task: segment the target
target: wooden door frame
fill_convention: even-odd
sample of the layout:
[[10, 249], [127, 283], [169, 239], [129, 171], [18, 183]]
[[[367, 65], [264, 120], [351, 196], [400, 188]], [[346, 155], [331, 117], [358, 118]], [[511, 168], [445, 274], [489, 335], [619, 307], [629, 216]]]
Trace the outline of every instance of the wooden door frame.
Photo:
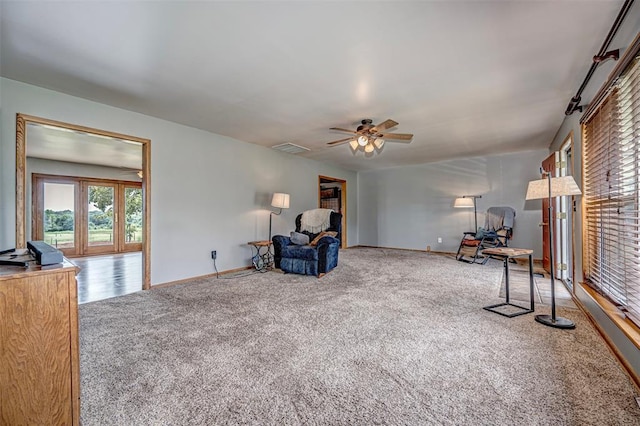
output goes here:
[[119, 249], [118, 245], [119, 241], [116, 239], [116, 235], [119, 239], [119, 230], [116, 229], [117, 218], [114, 217], [112, 224], [114, 237], [111, 245], [112, 247], [97, 245], [92, 246], [89, 244], [88, 211], [84, 211], [88, 198], [88, 186], [101, 186], [113, 188], [113, 199], [114, 213], [118, 214], [121, 208], [118, 196], [118, 184], [114, 182], [110, 182], [102, 179], [96, 179], [95, 181], [88, 179], [80, 179], [80, 187], [81, 193], [80, 198], [83, 205], [81, 212], [81, 237], [82, 251], [84, 255], [89, 256], [107, 254], [113, 254], [117, 253]]
[[118, 243], [119, 247], [118, 252], [123, 253], [134, 251], [142, 251], [142, 243], [127, 243], [126, 238], [127, 238], [126, 221], [126, 188], [137, 188], [142, 189], [142, 185], [141, 182], [133, 181], [124, 181], [118, 180], [119, 189], [121, 192], [122, 197], [118, 214], [121, 219], [122, 227], [122, 231], [120, 234], [120, 240]]
[[15, 242], [16, 248], [26, 248], [26, 159], [27, 125], [31, 123], [35, 124], [52, 126], [119, 139], [140, 143], [142, 148], [142, 165], [143, 229], [142, 256], [142, 287], [144, 291], [151, 288], [150, 278], [151, 226], [150, 222], [151, 212], [151, 205], [150, 201], [151, 193], [151, 167], [150, 163], [151, 157], [150, 151], [151, 140], [142, 138], [58, 121], [19, 113], [16, 116], [16, 233]]
[[[32, 238], [43, 239], [44, 231], [42, 219], [44, 195], [42, 183], [52, 183], [73, 184], [76, 189], [74, 204], [75, 204], [74, 219], [75, 224], [74, 235], [74, 253], [68, 253], [62, 248], [58, 248], [69, 257], [80, 257], [104, 254], [119, 254], [134, 251], [142, 251], [142, 243], [126, 243], [126, 222], [125, 205], [126, 201], [125, 192], [126, 188], [142, 188], [141, 182], [114, 179], [32, 173], [32, 182], [31, 214], [32, 220]], [[87, 195], [86, 188], [90, 186], [114, 186], [114, 240], [113, 249], [106, 250], [104, 246], [95, 246], [91, 248], [88, 243], [88, 213], [86, 209]]]
[[340, 248], [347, 248], [347, 219], [347, 180], [342, 179], [320, 175], [318, 177], [318, 206], [321, 207], [321, 191], [320, 186], [323, 180], [327, 180], [332, 182], [341, 183], [341, 211], [342, 217], [341, 230], [342, 228], [341, 237], [341, 244]]
[[[575, 226], [576, 212], [574, 208], [575, 204], [574, 196], [569, 197], [570, 203], [568, 207], [568, 212], [571, 216], [571, 229], [568, 229], [570, 235], [571, 255], [569, 261], [571, 264], [571, 280], [572, 284], [571, 288], [572, 292], [575, 292], [575, 251], [576, 247], [575, 240]], [[571, 130], [567, 136], [563, 140], [558, 150], [562, 161], [563, 151], [566, 152], [567, 150], [563, 148], [566, 144], [566, 140], [571, 141], [568, 145], [569, 149], [572, 154], [572, 163], [567, 162], [566, 166], [567, 174], [575, 178], [574, 173], [574, 166], [573, 161], [575, 157], [573, 130]]]
[[42, 233], [44, 236], [44, 226], [41, 215], [39, 214], [40, 208], [39, 203], [44, 200], [43, 187], [39, 183], [39, 179], [47, 179], [49, 183], [68, 184], [74, 185], [74, 245], [73, 249], [74, 253], [69, 253], [69, 249], [59, 248], [66, 256], [76, 256], [82, 252], [81, 246], [82, 242], [81, 234], [82, 230], [82, 225], [75, 219], [75, 213], [79, 211], [80, 207], [80, 192], [81, 194], [80, 182], [66, 176], [48, 175], [33, 173], [31, 186], [32, 190], [31, 205], [31, 233], [32, 237], [38, 236]]

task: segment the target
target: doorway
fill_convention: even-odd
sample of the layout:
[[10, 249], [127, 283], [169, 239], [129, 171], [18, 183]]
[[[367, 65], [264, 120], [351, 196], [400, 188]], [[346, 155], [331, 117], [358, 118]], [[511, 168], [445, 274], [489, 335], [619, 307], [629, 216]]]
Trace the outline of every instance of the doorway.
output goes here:
[[318, 204], [320, 208], [331, 209], [337, 213], [342, 213], [341, 229], [342, 228], [341, 248], [347, 247], [346, 236], [346, 222], [347, 213], [346, 204], [346, 180], [324, 176], [319, 176], [319, 181]]
[[[33, 199], [26, 197], [33, 192], [28, 190], [27, 184], [31, 179], [27, 180], [27, 153], [32, 147], [28, 141], [40, 133], [52, 132], [56, 134], [48, 138], [42, 146], [43, 150], [58, 158], [49, 157], [48, 160], [72, 163], [89, 163], [92, 167], [96, 161], [104, 161], [115, 158], [126, 158], [123, 154], [130, 147], [135, 147], [140, 153], [136, 165], [140, 180], [142, 218], [141, 241], [138, 243], [141, 249], [141, 274], [142, 289], [146, 290], [150, 288], [150, 146], [150, 140], [122, 134], [18, 113], [16, 121], [16, 248], [25, 248], [28, 235], [32, 239], [29, 231], [34, 228], [28, 224], [34, 222], [33, 208]], [[80, 233], [80, 227], [74, 226], [74, 246], [83, 240], [80, 235], [76, 237], [75, 232]], [[104, 247], [96, 248], [87, 243], [87, 250], [99, 253]], [[82, 161], [72, 157], [59, 157], [65, 155], [71, 156], [85, 154]], [[111, 241], [110, 251], [117, 245], [119, 241]], [[74, 213], [81, 207], [74, 203]], [[126, 232], [117, 237], [126, 239]], [[80, 183], [74, 191], [81, 192]], [[119, 215], [122, 207], [117, 211], [112, 212]], [[33, 157], [40, 154], [30, 153]], [[67, 134], [63, 137], [59, 136], [63, 133]], [[28, 212], [30, 217], [27, 222]]]
[[[553, 226], [554, 239], [553, 244], [555, 278], [561, 279], [567, 287], [572, 288], [573, 284], [574, 263], [573, 258], [573, 227], [574, 219], [573, 215], [575, 209], [573, 196], [561, 196], [552, 198], [554, 217], [549, 218], [548, 210], [549, 202], [547, 198], [542, 199], [543, 251], [543, 268], [550, 273], [550, 261], [549, 226]], [[542, 163], [542, 169], [553, 177], [572, 175], [572, 133], [567, 136], [561, 146], [560, 150], [549, 155]]]
[[[542, 245], [543, 253], [542, 264], [545, 271], [550, 272], [551, 261], [550, 260], [551, 247], [549, 241], [550, 226], [554, 226], [553, 230], [555, 236], [557, 233], [556, 222], [549, 217], [549, 202], [548, 198], [542, 198]], [[557, 176], [556, 171], [558, 152], [554, 152], [547, 157], [542, 163], [542, 170], [546, 173], [550, 174], [553, 177]], [[554, 253], [557, 253], [557, 249], [554, 246]], [[553, 201], [554, 203], [557, 199], [556, 197]], [[553, 260], [557, 263], [557, 259]]]

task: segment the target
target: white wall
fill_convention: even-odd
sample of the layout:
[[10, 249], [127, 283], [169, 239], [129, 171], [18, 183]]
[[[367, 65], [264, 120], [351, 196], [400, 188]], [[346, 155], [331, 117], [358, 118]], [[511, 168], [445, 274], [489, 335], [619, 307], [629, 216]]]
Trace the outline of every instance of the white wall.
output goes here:
[[[425, 250], [427, 246], [436, 251], [456, 252], [463, 232], [474, 229], [473, 209], [453, 209], [454, 198], [464, 195], [483, 195], [477, 200], [478, 212], [478, 226], [484, 226], [484, 214], [489, 206], [510, 206], [516, 210], [516, 219], [511, 247], [534, 248], [534, 257], [541, 258], [541, 231], [538, 225], [541, 220], [541, 201], [524, 202], [528, 181], [539, 178], [540, 163], [547, 155], [547, 150], [535, 150], [501, 155], [460, 159], [407, 167], [361, 172], [359, 176], [358, 202], [359, 210], [358, 220], [360, 244], [364, 245]], [[437, 243], [437, 237], [443, 237], [443, 243]]]
[[61, 121], [151, 139], [151, 283], [156, 284], [212, 273], [213, 267], [209, 251], [218, 250], [218, 270], [228, 270], [250, 265], [251, 249], [245, 242], [266, 238], [268, 234], [270, 196], [274, 192], [291, 193], [291, 208], [273, 218], [273, 233], [287, 233], [293, 229], [295, 216], [301, 211], [318, 207], [318, 176], [323, 175], [347, 180], [348, 207], [347, 240], [349, 245], [356, 245], [358, 240], [356, 225], [357, 211], [357, 176], [354, 172], [193, 128], [3, 78], [0, 82], [1, 105], [0, 110], [0, 176], [0, 249], [15, 246], [15, 121], [17, 112]]

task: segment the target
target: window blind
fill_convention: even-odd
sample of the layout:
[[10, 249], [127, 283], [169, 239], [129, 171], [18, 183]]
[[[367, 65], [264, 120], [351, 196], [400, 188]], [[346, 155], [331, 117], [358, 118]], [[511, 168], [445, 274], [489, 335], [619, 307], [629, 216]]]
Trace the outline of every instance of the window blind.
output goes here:
[[639, 212], [640, 176], [640, 60], [637, 56], [629, 67], [620, 77], [604, 101], [584, 125], [583, 131], [584, 175], [584, 254], [585, 278], [588, 284], [615, 303], [631, 320], [640, 326], [640, 217]]

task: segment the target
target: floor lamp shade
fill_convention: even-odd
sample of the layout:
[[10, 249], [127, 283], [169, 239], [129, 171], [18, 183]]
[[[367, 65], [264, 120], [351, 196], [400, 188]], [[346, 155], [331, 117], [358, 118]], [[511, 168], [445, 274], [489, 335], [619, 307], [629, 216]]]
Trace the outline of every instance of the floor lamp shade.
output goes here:
[[272, 198], [271, 205], [271, 206], [282, 209], [289, 209], [290, 195], [285, 193], [274, 193]]
[[544, 199], [542, 198], [575, 195], [580, 195], [581, 191], [572, 176], [562, 176], [560, 177], [554, 177], [550, 178], [550, 182], [547, 178], [529, 182], [525, 200]]
[[478, 230], [477, 218], [476, 201], [477, 198], [483, 198], [479, 195], [477, 196], [471, 195], [466, 195], [455, 199], [453, 207], [456, 208], [474, 208], [474, 227], [475, 225], [474, 233]]
[[539, 323], [552, 327], [564, 329], [571, 329], [575, 328], [575, 323], [568, 319], [556, 316], [555, 291], [554, 239], [553, 232], [553, 207], [552, 198], [562, 196], [580, 195], [581, 192], [572, 176], [551, 177], [548, 173], [547, 177], [539, 180], [532, 181], [529, 183], [526, 195], [526, 200], [531, 200], [548, 198], [549, 244], [550, 279], [551, 287], [551, 315], [536, 315], [535, 320]]
[[462, 197], [460, 198], [456, 198], [454, 202], [454, 208], [472, 208], [475, 206], [475, 202], [474, 198], [468, 198]]
[[270, 212], [269, 219], [269, 241], [271, 241], [272, 227], [272, 215], [279, 215], [282, 213], [282, 209], [288, 209], [290, 205], [290, 195], [285, 193], [274, 193], [271, 202], [271, 206], [279, 209], [278, 213]]

